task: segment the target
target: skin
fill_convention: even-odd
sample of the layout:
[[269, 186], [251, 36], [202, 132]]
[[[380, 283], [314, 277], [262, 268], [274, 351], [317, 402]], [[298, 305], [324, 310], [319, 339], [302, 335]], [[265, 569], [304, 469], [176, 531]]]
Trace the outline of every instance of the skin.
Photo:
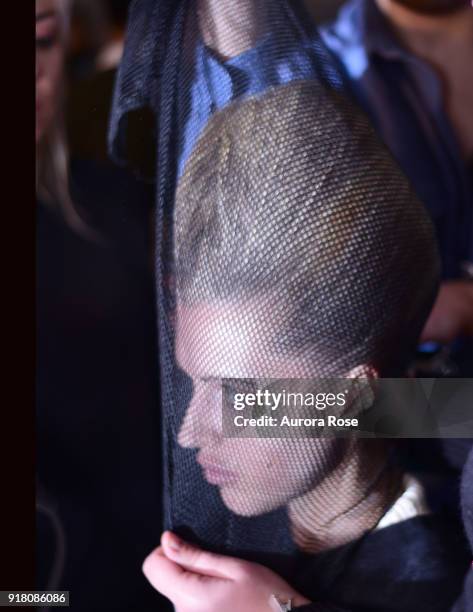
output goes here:
[[[473, 54], [473, 10], [470, 1], [438, 0], [376, 0], [379, 7], [391, 23], [401, 42], [412, 54], [420, 58], [432, 67], [439, 76], [443, 87], [445, 109], [457, 139], [460, 150], [466, 162], [470, 164], [473, 157], [473, 124], [471, 110], [473, 106], [473, 80], [471, 76], [471, 58]], [[443, 283], [436, 302], [423, 331], [422, 341], [435, 341], [448, 344], [460, 336], [473, 336], [473, 289], [471, 281], [458, 280]]]
[[57, 0], [36, 0], [36, 142], [37, 146], [41, 143], [50, 128], [58, 110], [64, 66], [64, 49], [62, 43], [61, 16], [57, 9]]
[[[310, 457], [307, 446], [314, 445], [314, 440], [277, 440], [245, 439], [235, 440], [223, 438], [220, 429], [220, 387], [218, 379], [222, 377], [310, 377], [310, 361], [301, 357], [271, 355], [268, 370], [268, 344], [271, 340], [258, 313], [258, 303], [243, 307], [198, 305], [191, 307], [178, 307], [176, 319], [176, 354], [179, 365], [193, 380], [194, 392], [179, 433], [179, 443], [185, 447], [199, 447], [198, 459], [204, 467], [204, 477], [219, 481], [219, 489], [225, 504], [236, 513], [252, 516], [279, 506], [304, 493], [317, 477], [317, 461], [302, 462], [301, 456]], [[276, 595], [284, 601], [291, 600], [294, 608], [310, 602], [276, 574], [263, 566], [236, 558], [209, 553], [183, 541], [167, 531], [162, 537], [161, 545], [148, 556], [143, 565], [143, 572], [154, 588], [171, 600], [177, 612], [219, 612], [225, 608], [236, 612], [275, 612], [279, 610], [271, 596]], [[373, 369], [362, 366], [353, 369], [347, 377], [377, 376]], [[211, 464], [218, 464], [220, 471], [213, 471]], [[237, 336], [238, 342], [229, 340]], [[248, 329], [249, 319], [253, 325]], [[265, 460], [262, 466], [262, 452]]]
[[264, 30], [264, 18], [265, 4], [260, 0], [241, 0], [237, 3], [227, 0], [197, 0], [196, 4], [200, 30], [205, 44], [215, 52], [224, 61], [243, 53], [254, 46]]
[[436, 302], [423, 331], [423, 340], [433, 340], [442, 343], [447, 343], [462, 334], [473, 336], [473, 282], [451, 281], [442, 285]]
[[[264, 317], [258, 315], [258, 307], [254, 305], [238, 306], [213, 306], [206, 304], [178, 308], [176, 338], [176, 355], [178, 364], [193, 381], [193, 394], [178, 435], [178, 443], [185, 448], [198, 448], [197, 460], [203, 470], [204, 477], [212, 484], [217, 485], [225, 505], [239, 516], [254, 516], [271, 511], [302, 496], [315, 487], [326, 474], [326, 468], [316, 459], [322, 448], [333, 457], [337, 451], [337, 441], [329, 438], [321, 440], [306, 438], [291, 439], [231, 438], [222, 436], [220, 378], [311, 378], [314, 372], [313, 361], [302, 355], [285, 355], [275, 351], [268, 353], [274, 324], [269, 328], [263, 324]], [[356, 368], [347, 376], [366, 375], [367, 368]]]
[[[310, 479], [301, 472], [288, 485], [294, 488], [285, 491], [278, 487], [288, 474], [284, 465], [282, 447], [273, 453], [275, 440], [255, 442], [270, 442], [264, 453], [272, 458], [262, 470], [255, 468], [255, 461], [258, 456], [254, 440], [244, 440], [249, 445], [235, 458], [238, 451], [219, 435], [219, 377], [273, 376], [277, 377], [294, 376], [303, 377], [307, 376], [303, 361], [273, 359], [269, 374], [257, 356], [265, 353], [254, 346], [254, 334], [245, 334], [244, 316], [240, 321], [237, 311], [220, 319], [220, 325], [209, 326], [209, 320], [218, 320], [217, 313], [201, 307], [200, 312], [178, 313], [177, 354], [179, 365], [193, 379], [194, 395], [179, 432], [179, 442], [182, 446], [199, 448], [199, 458], [202, 464], [213, 461], [230, 470], [231, 474], [212, 472], [212, 468], [204, 469], [204, 476], [220, 480], [219, 489], [225, 504], [236, 512], [254, 515], [265, 509], [269, 498], [261, 499], [260, 490], [271, 490], [271, 505], [278, 505], [304, 492]], [[254, 612], [267, 612], [272, 609], [268, 599], [272, 593], [294, 598], [293, 607], [308, 603], [275, 574], [260, 566], [236, 559], [211, 554], [178, 540], [171, 534], [165, 533], [160, 546], [145, 561], [143, 570], [150, 583], [173, 602], [178, 612], [215, 612], [225, 609]], [[242, 344], [237, 351], [226, 342], [233, 328], [243, 334]], [[205, 329], [208, 339], [191, 334], [191, 330]], [[215, 45], [223, 57], [232, 56], [233, 52]], [[261, 332], [261, 326], [254, 317], [254, 328]], [[205, 408], [206, 420], [198, 418]], [[288, 368], [293, 368], [293, 374], [288, 373]], [[249, 483], [243, 487], [245, 477]], [[249, 500], [242, 505], [242, 499]], [[207, 358], [213, 354], [214, 360]]]
[[[228, 306], [222, 308], [201, 305], [189, 308], [179, 307], [176, 318], [176, 354], [179, 366], [192, 378], [194, 389], [193, 395], [180, 430], [178, 440], [183, 447], [199, 447], [198, 460], [204, 468], [204, 476], [218, 484], [224, 503], [236, 513], [251, 516], [282, 504], [292, 495], [307, 487], [308, 475], [303, 468], [296, 474], [293, 469], [293, 483], [284, 477], [287, 458], [276, 440], [238, 440], [224, 439], [221, 434], [220, 399], [220, 376], [239, 377], [263, 376], [267, 369], [257, 355], [264, 354], [259, 343], [268, 341], [264, 334], [257, 337], [249, 330], [245, 334], [245, 310]], [[213, 554], [182, 541], [173, 534], [167, 532], [162, 535], [161, 545], [144, 560], [143, 571], [152, 586], [172, 602], [177, 612], [219, 612], [224, 609], [230, 609], [234, 612], [275, 612], [279, 609], [272, 602], [272, 595], [276, 594], [286, 600], [291, 599], [294, 607], [310, 603], [276, 574], [263, 566], [236, 558]], [[300, 373], [299, 367], [286, 359], [275, 359], [272, 363], [274, 376]], [[229, 344], [228, 338], [234, 337], [235, 329], [239, 330], [238, 343]], [[253, 323], [257, 325], [257, 307], [251, 310]], [[265, 466], [258, 470], [262, 452], [265, 452]], [[291, 492], [284, 490], [284, 483], [290, 486]]]
[[207, 552], [185, 542], [169, 532], [165, 532], [161, 540], [161, 546], [154, 550], [144, 561], [143, 572], [153, 587], [171, 600], [175, 607], [176, 612], [220, 612], [225, 609], [234, 612], [277, 612], [278, 608], [271, 602], [273, 593], [287, 601], [291, 598], [293, 607], [302, 606], [310, 602], [274, 573], [261, 565]]

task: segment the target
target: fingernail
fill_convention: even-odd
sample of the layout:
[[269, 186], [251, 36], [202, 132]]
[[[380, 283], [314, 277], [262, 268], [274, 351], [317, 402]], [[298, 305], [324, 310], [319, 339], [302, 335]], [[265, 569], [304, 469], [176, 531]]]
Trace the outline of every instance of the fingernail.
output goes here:
[[170, 533], [167, 538], [168, 540], [167, 545], [168, 543], [169, 548], [175, 552], [179, 552], [181, 548], [181, 540], [174, 534]]

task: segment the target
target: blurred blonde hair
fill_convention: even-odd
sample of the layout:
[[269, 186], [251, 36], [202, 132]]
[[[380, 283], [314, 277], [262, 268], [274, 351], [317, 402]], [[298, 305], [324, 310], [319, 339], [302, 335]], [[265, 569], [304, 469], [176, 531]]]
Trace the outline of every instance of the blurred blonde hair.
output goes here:
[[[36, 165], [36, 186], [38, 196], [48, 205], [55, 205], [59, 208], [67, 224], [76, 231], [84, 235], [90, 236], [91, 231], [78, 212], [71, 198], [69, 186], [69, 155], [67, 143], [64, 113], [64, 84], [63, 84], [58, 110], [39, 146]], [[56, 0], [57, 8], [61, 16], [61, 43], [64, 47], [67, 43], [69, 31], [72, 0]]]

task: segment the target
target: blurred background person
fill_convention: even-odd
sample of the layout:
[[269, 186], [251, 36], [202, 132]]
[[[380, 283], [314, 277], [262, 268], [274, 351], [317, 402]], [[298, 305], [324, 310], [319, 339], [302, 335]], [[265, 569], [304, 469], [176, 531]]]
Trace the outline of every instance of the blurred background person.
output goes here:
[[[116, 72], [123, 50], [128, 8], [131, 0], [74, 0], [71, 18], [71, 39], [67, 62], [68, 96], [67, 103], [66, 124], [69, 147], [74, 156], [99, 161], [105, 164], [110, 164], [107, 148], [107, 130]], [[154, 115], [144, 109], [130, 116], [130, 128], [127, 143], [127, 155], [130, 166], [142, 176], [153, 178], [155, 166], [155, 149], [153, 137], [154, 127]]]
[[[473, 89], [471, 66], [473, 58], [473, 11], [470, 0], [350, 0], [344, 4], [335, 20], [321, 29], [326, 43], [342, 63], [350, 80], [355, 96], [370, 116], [376, 129], [395, 157], [429, 212], [435, 226], [443, 267], [443, 279], [437, 299], [423, 332], [424, 344], [420, 347], [421, 367], [420, 376], [473, 376], [473, 278], [471, 272], [473, 257]], [[430, 506], [446, 513], [449, 518], [460, 520], [459, 476], [471, 445], [471, 440], [409, 440], [406, 445], [406, 460], [410, 470], [422, 475], [428, 491]]]
[[64, 117], [65, 61], [70, 6], [68, 0], [36, 0], [36, 131], [37, 177], [36, 279], [37, 359], [36, 399], [37, 409], [37, 447], [38, 587], [70, 590], [72, 610], [156, 610], [160, 603], [140, 572], [142, 560], [160, 534], [160, 440], [155, 333], [154, 288], [151, 260], [153, 189], [123, 170], [88, 159], [69, 158]]
[[96, 71], [112, 69], [117, 67], [122, 55], [128, 8], [131, 0], [75, 0], [72, 9], [68, 64], [68, 70], [71, 77], [75, 79], [91, 77]]
[[120, 61], [123, 53], [125, 32], [129, 2], [129, 0], [109, 0], [105, 3], [108, 10], [108, 24], [106, 40], [99, 52], [96, 59], [96, 70], [107, 70], [116, 68]]
[[430, 213], [435, 225], [443, 264], [443, 283], [436, 303], [424, 330], [423, 340], [435, 342], [425, 348], [438, 353], [444, 346], [443, 355], [450, 354], [453, 364], [436, 362], [439, 373], [461, 376], [473, 376], [473, 287], [471, 269], [473, 262], [473, 105], [473, 80], [471, 76], [471, 62], [473, 58], [473, 11], [470, 0], [350, 0], [343, 7], [335, 21], [322, 29], [324, 40], [342, 62], [352, 83], [355, 95], [370, 115], [378, 131], [398, 161]]

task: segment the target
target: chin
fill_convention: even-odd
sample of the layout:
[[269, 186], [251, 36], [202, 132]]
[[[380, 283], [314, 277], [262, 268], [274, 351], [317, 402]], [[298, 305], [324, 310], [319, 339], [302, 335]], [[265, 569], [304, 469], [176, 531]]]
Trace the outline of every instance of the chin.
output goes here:
[[286, 499], [263, 499], [258, 495], [251, 492], [246, 489], [242, 490], [238, 488], [229, 488], [223, 487], [220, 491], [221, 498], [227, 508], [235, 514], [239, 516], [248, 517], [253, 517], [268, 513], [288, 503]]

